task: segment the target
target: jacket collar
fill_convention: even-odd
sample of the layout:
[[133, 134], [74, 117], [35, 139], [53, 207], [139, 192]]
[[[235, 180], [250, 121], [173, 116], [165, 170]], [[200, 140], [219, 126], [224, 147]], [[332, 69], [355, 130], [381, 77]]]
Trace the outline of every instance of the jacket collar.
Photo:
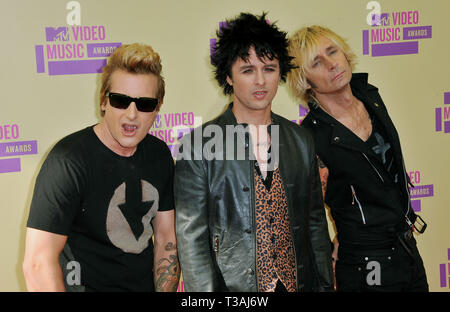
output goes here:
[[[361, 100], [370, 113], [375, 114], [385, 125], [387, 116], [381, 108], [385, 105], [379, 101], [375, 95], [379, 94], [378, 93], [378, 88], [368, 84], [368, 73], [354, 73], [350, 82], [351, 89], [354, 96]], [[312, 114], [312, 116], [325, 122], [328, 124], [334, 124], [338, 123], [336, 119], [325, 112], [313, 102], [309, 102], [308, 105]]]
[[[313, 123], [322, 122], [331, 126], [332, 130], [330, 140], [330, 144], [342, 146], [357, 151], [365, 152], [367, 148], [364, 142], [360, 139], [350, 130], [344, 126], [332, 116], [326, 112], [316, 104], [313, 102], [308, 102]], [[376, 88], [368, 84], [368, 73], [354, 73], [350, 82], [352, 92], [358, 99], [362, 101], [368, 112], [377, 114], [377, 117], [381, 117], [384, 124], [385, 116], [381, 116], [378, 108], [374, 111], [373, 107], [367, 108], [373, 105], [379, 108], [379, 104], [374, 102], [373, 98], [368, 94], [367, 90], [373, 88], [376, 92]]]
[[[388, 139], [393, 143], [395, 152], [399, 153], [399, 143], [395, 128], [390, 118], [378, 93], [378, 88], [368, 83], [368, 73], [354, 73], [350, 82], [351, 89], [354, 96], [360, 99], [370, 114], [374, 116], [385, 128], [388, 135]], [[363, 151], [365, 148], [363, 142], [348, 129], [336, 120], [335, 118], [328, 114], [315, 104], [312, 102], [308, 102], [310, 109], [313, 124], [317, 122], [323, 122], [331, 126], [333, 130], [332, 131], [331, 144], [337, 144], [354, 150]]]

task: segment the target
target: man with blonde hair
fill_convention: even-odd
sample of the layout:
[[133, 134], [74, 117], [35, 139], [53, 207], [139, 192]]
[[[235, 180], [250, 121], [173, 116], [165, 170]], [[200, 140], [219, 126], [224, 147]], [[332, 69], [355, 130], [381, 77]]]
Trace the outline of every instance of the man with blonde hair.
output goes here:
[[411, 207], [409, 192], [410, 181], [405, 167], [398, 135], [376, 87], [368, 84], [368, 74], [353, 74], [356, 57], [344, 39], [329, 29], [321, 26], [309, 26], [299, 30], [290, 38], [289, 51], [297, 67], [288, 74], [288, 82], [295, 96], [310, 107], [310, 112], [302, 123], [302, 127], [309, 129], [314, 137], [322, 171], [329, 171], [321, 176], [329, 178], [322, 182], [325, 203], [330, 207], [337, 231], [337, 237], [333, 254], [335, 267], [337, 291], [428, 291], [428, 286], [423, 263], [417, 248], [413, 232], [424, 232], [426, 225]]
[[149, 46], [140, 44], [122, 45], [114, 51], [103, 70], [100, 96], [101, 122], [65, 137], [55, 145], [44, 162], [36, 181], [27, 227], [25, 257], [23, 265], [27, 288], [32, 291], [176, 291], [180, 273], [177, 253], [174, 221], [173, 180], [174, 164], [168, 147], [160, 140], [148, 134], [163, 101], [164, 93], [164, 80], [161, 74], [162, 68], [159, 55]]

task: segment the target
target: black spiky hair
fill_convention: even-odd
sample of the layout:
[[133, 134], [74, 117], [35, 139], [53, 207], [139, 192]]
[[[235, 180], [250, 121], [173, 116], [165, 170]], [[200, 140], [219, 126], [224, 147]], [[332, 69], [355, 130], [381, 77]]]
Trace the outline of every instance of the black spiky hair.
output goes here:
[[233, 87], [228, 84], [226, 80], [228, 75], [232, 79], [231, 67], [239, 56], [245, 61], [248, 59], [250, 47], [254, 47], [255, 51], [259, 58], [278, 59], [280, 68], [280, 75], [281, 81], [285, 82], [287, 73], [296, 66], [290, 63], [293, 58], [289, 56], [287, 48], [288, 44], [287, 33], [279, 30], [275, 23], [269, 23], [266, 19], [267, 13], [263, 12], [259, 17], [249, 13], [240, 13], [235, 19], [226, 20], [216, 32], [218, 38], [214, 48], [214, 52], [211, 57], [211, 62], [215, 69], [215, 78], [223, 89], [224, 94], [233, 94]]

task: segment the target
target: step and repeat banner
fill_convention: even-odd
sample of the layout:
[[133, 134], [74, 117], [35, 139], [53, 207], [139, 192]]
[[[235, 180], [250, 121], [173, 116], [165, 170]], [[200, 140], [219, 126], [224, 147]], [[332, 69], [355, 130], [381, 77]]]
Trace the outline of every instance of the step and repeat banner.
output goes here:
[[[100, 122], [99, 106], [100, 72], [109, 54], [122, 44], [137, 42], [151, 45], [161, 56], [166, 84], [166, 97], [161, 110], [150, 132], [167, 143], [174, 152], [180, 139], [186, 132], [221, 113], [231, 99], [223, 95], [213, 78], [210, 56], [216, 32], [222, 22], [243, 12], [258, 14], [268, 11], [268, 18], [290, 34], [305, 25], [316, 24], [327, 26], [346, 38], [358, 57], [356, 72], [369, 72], [369, 82], [378, 87], [400, 135], [408, 172], [415, 187], [412, 191], [413, 208], [428, 222], [427, 232], [416, 237], [423, 257], [431, 291], [450, 291], [450, 213], [447, 200], [450, 189], [450, 98], [449, 21], [450, 1], [444, 0], [427, 1], [417, 0], [378, 1], [350, 0], [343, 1], [327, 0], [310, 1], [302, 0], [229, 0], [225, 1], [211, 0], [95, 0], [66, 1], [62, 0], [2, 0], [0, 4], [0, 27], [2, 44], [0, 62], [0, 244], [3, 250], [0, 264], [0, 291], [26, 291], [22, 270], [25, 241], [25, 228], [36, 176], [48, 152], [59, 139], [75, 131]], [[299, 124], [307, 113], [291, 95], [285, 85], [281, 85], [273, 104], [273, 111]], [[335, 234], [330, 220], [330, 236]]]

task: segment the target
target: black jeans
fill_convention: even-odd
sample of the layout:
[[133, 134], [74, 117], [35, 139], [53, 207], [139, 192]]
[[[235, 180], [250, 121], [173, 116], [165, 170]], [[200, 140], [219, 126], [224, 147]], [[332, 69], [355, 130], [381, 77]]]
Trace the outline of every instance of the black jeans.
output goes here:
[[408, 244], [410, 248], [411, 254], [409, 254], [399, 241], [395, 243], [390, 247], [382, 250], [373, 250], [361, 251], [357, 249], [347, 250], [339, 248], [338, 253], [338, 260], [336, 263], [336, 287], [338, 292], [426, 292], [429, 290], [425, 271], [422, 260], [417, 248], [415, 239], [411, 238]]

